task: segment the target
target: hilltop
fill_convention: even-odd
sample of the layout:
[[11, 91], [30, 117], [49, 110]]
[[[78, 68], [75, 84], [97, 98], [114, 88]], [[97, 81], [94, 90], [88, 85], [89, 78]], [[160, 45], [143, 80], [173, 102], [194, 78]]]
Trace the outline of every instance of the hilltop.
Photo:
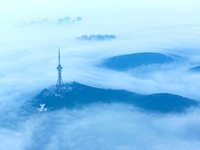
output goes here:
[[32, 106], [37, 109], [41, 104], [45, 104], [45, 108], [49, 110], [55, 110], [65, 108], [72, 109], [76, 108], [80, 108], [89, 104], [96, 103], [108, 103], [106, 104], [115, 103], [123, 103], [133, 105], [136, 107], [149, 111], [165, 113], [174, 112], [184, 112], [184, 110], [190, 107], [195, 107], [199, 105], [199, 102], [194, 100], [177, 95], [170, 94], [166, 93], [158, 93], [154, 94], [146, 95], [139, 94], [124, 90], [103, 89], [99, 88], [92, 87], [75, 82], [71, 82], [73, 83], [65, 84], [65, 90], [59, 93], [56, 92], [56, 88], [53, 86], [49, 88], [45, 89], [38, 94], [32, 102]]
[[173, 55], [168, 55], [160, 53], [152, 52], [145, 52], [141, 53], [137, 53], [121, 55], [116, 56], [105, 59], [102, 63], [102, 66], [107, 68], [119, 71], [123, 71], [127, 70], [131, 68], [134, 68], [142, 66], [153, 65], [157, 65], [166, 64], [174, 62], [178, 62], [181, 58], [182, 57], [172, 54]]

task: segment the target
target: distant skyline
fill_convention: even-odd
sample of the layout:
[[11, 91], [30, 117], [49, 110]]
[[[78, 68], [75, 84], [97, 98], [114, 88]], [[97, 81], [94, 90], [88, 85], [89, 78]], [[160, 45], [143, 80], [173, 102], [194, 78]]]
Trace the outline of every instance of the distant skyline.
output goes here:
[[197, 0], [175, 0], [177, 1], [169, 0], [130, 0], [108, 0], [110, 1], [104, 0], [86, 0], [82, 1], [78, 0], [21, 0], [17, 1], [11, 0], [1, 0], [0, 9], [1, 14], [6, 14], [1, 16], [1, 19], [5, 19], [12, 22], [26, 20], [37, 19], [41, 17], [45, 17], [52, 18], [59, 17], [59, 15], [65, 15], [74, 17], [78, 16], [87, 17], [92, 18], [90, 17], [106, 18], [112, 16], [113, 18], [127, 19], [126, 17], [135, 17], [136, 20], [141, 19], [146, 20], [151, 19], [155, 21], [167, 20], [172, 22], [177, 20], [188, 21], [188, 20], [193, 21], [198, 20], [199, 6], [200, 2]]

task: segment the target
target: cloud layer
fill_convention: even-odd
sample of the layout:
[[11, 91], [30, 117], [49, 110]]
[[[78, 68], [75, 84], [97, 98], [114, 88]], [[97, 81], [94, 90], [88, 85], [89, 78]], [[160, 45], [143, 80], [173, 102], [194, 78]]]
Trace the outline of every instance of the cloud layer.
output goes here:
[[23, 120], [18, 122], [14, 129], [10, 128], [1, 128], [0, 133], [1, 142], [0, 147], [6, 150], [14, 148], [17, 150], [26, 149], [28, 150], [37, 149], [51, 150], [56, 149], [103, 149], [149, 149], [178, 149], [185, 150], [190, 148], [196, 150], [199, 146], [199, 129], [200, 121], [198, 118], [200, 111], [198, 110], [191, 110], [186, 114], [178, 115], [170, 114], [166, 115], [152, 114], [147, 114], [138, 110], [131, 106], [119, 104], [106, 105], [104, 104], [97, 104], [83, 108], [85, 109], [71, 111], [67, 110], [62, 110], [55, 112], [40, 113], [27, 117]]

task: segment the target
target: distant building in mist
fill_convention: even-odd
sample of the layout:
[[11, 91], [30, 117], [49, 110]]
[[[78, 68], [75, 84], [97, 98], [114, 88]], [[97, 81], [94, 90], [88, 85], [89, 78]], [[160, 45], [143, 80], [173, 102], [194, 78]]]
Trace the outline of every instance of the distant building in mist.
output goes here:
[[81, 37], [77, 37], [76, 39], [80, 40], [84, 40], [87, 41], [85, 40], [90, 41], [94, 40], [98, 41], [102, 41], [114, 39], [117, 37], [114, 35], [109, 35], [105, 34], [107, 35], [92, 35], [86, 36], [88, 35], [82, 35]]

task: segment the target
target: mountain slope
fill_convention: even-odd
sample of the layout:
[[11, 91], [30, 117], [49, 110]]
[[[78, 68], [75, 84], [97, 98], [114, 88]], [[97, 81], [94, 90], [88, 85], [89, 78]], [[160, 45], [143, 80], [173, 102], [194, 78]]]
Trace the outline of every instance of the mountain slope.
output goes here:
[[66, 89], [61, 93], [56, 93], [54, 87], [48, 89], [44, 89], [40, 94], [38, 94], [32, 103], [33, 106], [38, 108], [40, 103], [41, 104], [45, 104], [45, 105], [49, 110], [53, 110], [63, 108], [75, 108], [84, 106], [89, 104], [96, 103], [123, 103], [130, 104], [143, 109], [151, 111], [156, 111], [165, 113], [172, 112], [182, 112], [187, 108], [200, 105], [197, 101], [179, 96], [170, 94], [162, 93], [147, 95], [142, 95], [134, 93], [124, 90], [118, 90], [104, 89], [96, 88], [77, 83], [78, 82], [72, 82], [74, 83], [67, 84], [65, 85]]
[[180, 57], [174, 55], [168, 56], [164, 54], [152, 52], [147, 52], [143, 53], [139, 53], [131, 54], [121, 55], [109, 58], [105, 60], [102, 64], [102, 66], [103, 66], [110, 69], [121, 71], [128, 70], [126, 69], [138, 67], [144, 65], [162, 64], [171, 63], [176, 61], [181, 58], [178, 58]]
[[191, 68], [188, 70], [195, 72], [200, 72], [200, 66], [196, 66]]

